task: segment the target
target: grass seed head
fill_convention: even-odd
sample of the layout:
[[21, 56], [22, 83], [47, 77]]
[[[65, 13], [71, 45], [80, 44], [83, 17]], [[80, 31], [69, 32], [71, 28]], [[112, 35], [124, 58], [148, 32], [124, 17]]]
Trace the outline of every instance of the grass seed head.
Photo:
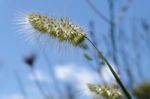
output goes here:
[[79, 26], [72, 23], [68, 18], [64, 17], [63, 17], [59, 19], [58, 19], [54, 17], [49, 17], [46, 15], [45, 15], [38, 13], [31, 13], [29, 14], [28, 15], [28, 23], [37, 31], [44, 34], [49, 34], [47, 35], [53, 37], [51, 38], [56, 38], [60, 41], [62, 42], [66, 42], [70, 43], [74, 46], [77, 46], [83, 43], [85, 39], [86, 33], [83, 28], [82, 28]]

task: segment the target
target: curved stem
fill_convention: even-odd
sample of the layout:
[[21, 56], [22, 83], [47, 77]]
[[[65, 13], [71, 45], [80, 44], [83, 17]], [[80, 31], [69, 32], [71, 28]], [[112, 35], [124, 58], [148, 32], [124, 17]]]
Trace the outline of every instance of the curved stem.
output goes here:
[[100, 50], [99, 52], [99, 50], [95, 45], [89, 38], [85, 36], [85, 37], [92, 45], [98, 53], [102, 60], [103, 61], [106, 63], [112, 73], [115, 78], [117, 82], [120, 86], [122, 90], [128, 99], [132, 99], [132, 98], [128, 92], [119, 78], [115, 72], [110, 64], [104, 56]]

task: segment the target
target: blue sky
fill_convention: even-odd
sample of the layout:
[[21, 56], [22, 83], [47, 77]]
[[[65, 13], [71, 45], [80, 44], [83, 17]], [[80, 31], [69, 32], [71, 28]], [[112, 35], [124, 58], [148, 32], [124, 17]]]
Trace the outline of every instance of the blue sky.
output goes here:
[[[28, 81], [27, 77], [30, 72], [26, 65], [22, 62], [22, 58], [27, 54], [34, 52], [38, 53], [39, 59], [38, 59], [36, 64], [37, 68], [41, 69], [44, 71], [48, 70], [47, 69], [45, 61], [43, 59], [42, 53], [37, 46], [31, 46], [25, 43], [23, 39], [20, 39], [17, 35], [16, 24], [15, 26], [14, 21], [19, 11], [20, 12], [27, 12], [36, 11], [48, 14], [54, 16], [58, 17], [63, 16], [68, 16], [72, 21], [81, 25], [87, 28], [88, 31], [88, 28], [89, 20], [93, 20], [97, 22], [96, 25], [96, 31], [99, 32], [106, 32], [107, 30], [106, 31], [107, 24], [102, 20], [89, 8], [85, 2], [85, 0], [32, 0], [0, 0], [0, 31], [1, 29], [0, 36], [0, 63], [2, 60], [3, 66], [0, 70], [0, 98], [3, 99], [10, 99], [5, 97], [6, 95], [10, 95], [18, 92], [18, 85], [17, 85], [15, 80], [14, 79], [14, 71], [18, 70], [17, 71], [22, 74], [19, 76], [27, 78], [25, 79], [27, 80], [22, 79], [26, 85], [27, 87], [34, 86], [31, 81]], [[59, 53], [51, 51], [51, 49], [46, 49], [47, 53], [49, 56], [52, 65], [69, 64], [85, 65], [83, 61], [82, 55], [79, 55], [80, 51], [71, 53], [71, 55], [64, 51], [63, 55]], [[135, 16], [136, 17], [144, 17], [149, 18], [150, 16], [150, 6], [149, 8], [150, 1], [148, 0], [134, 0], [125, 20], [130, 20], [126, 22], [130, 22], [131, 18]], [[106, 0], [91, 0], [100, 10], [104, 15], [108, 16], [107, 10], [108, 12], [107, 4]], [[65, 54], [65, 58], [64, 57]]]

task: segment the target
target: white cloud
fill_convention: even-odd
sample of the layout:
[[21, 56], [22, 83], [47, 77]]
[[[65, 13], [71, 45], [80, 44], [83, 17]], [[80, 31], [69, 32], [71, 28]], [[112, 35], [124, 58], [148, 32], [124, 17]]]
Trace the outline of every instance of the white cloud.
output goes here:
[[64, 66], [62, 67], [57, 67], [55, 70], [55, 72], [58, 78], [62, 80], [67, 79], [72, 72], [71, 68], [67, 67], [69, 66]]
[[29, 74], [28, 77], [30, 80], [36, 80], [42, 82], [50, 82], [50, 80], [47, 74], [41, 71], [42, 70], [37, 70], [33, 73], [35, 74], [31, 73]]
[[[86, 84], [89, 83], [97, 83], [98, 80], [100, 80], [97, 73], [90, 70], [86, 68], [83, 68], [86, 66], [81, 66], [73, 64], [64, 64], [66, 65], [61, 65], [55, 66], [55, 71], [56, 75], [60, 80], [68, 82], [73, 82], [73, 84], [77, 84], [74, 86], [78, 86], [77, 87], [82, 89], [80, 90], [84, 89], [88, 89], [87, 88]], [[103, 77], [102, 79], [107, 82], [110, 83], [112, 83], [113, 80], [115, 80], [114, 77], [110, 71], [108, 67], [109, 66], [103, 66], [101, 70], [102, 77]], [[111, 64], [114, 70], [117, 71], [114, 65], [112, 64]], [[85, 90], [86, 94], [90, 94], [88, 90]], [[99, 81], [98, 83], [100, 83]]]
[[[73, 84], [77, 84], [74, 86], [77, 86], [78, 89], [84, 90], [84, 93], [88, 95], [89, 94], [90, 94], [88, 90], [86, 85], [88, 84], [86, 83], [99, 83], [101, 82], [97, 82], [100, 80], [97, 73], [90, 70], [85, 67], [87, 66], [83, 66], [74, 64], [65, 64], [63, 65], [57, 65], [53, 67], [55, 67], [54, 69], [54, 73], [55, 73], [57, 78], [61, 81], [65, 82], [69, 82]], [[40, 70], [36, 70], [35, 72], [36, 76], [31, 74], [28, 76], [30, 80], [36, 80], [44, 82], [46, 82], [50, 81], [50, 79], [45, 73]], [[102, 75], [104, 80], [108, 82], [113, 82], [111, 81], [115, 79], [114, 78], [112, 74], [107, 66], [103, 66], [105, 67], [102, 67], [101, 72]]]
[[86, 66], [81, 66], [73, 64], [65, 64], [67, 65], [55, 66], [55, 71], [56, 75], [60, 80], [70, 82], [77, 85], [74, 85], [78, 87], [76, 88], [78, 88], [85, 91], [84, 93], [87, 94], [89, 94], [89, 91], [87, 89], [87, 83], [94, 83], [98, 80], [97, 78], [97, 74], [93, 72], [88, 69], [84, 68]]
[[6, 95], [5, 99], [24, 99], [24, 97], [22, 95], [18, 94], [12, 94], [7, 96]]

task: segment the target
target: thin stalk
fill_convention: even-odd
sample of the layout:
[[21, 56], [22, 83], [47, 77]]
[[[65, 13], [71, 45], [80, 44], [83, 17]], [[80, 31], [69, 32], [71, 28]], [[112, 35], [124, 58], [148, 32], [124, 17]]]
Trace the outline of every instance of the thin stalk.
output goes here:
[[[49, 72], [49, 73], [54, 84], [55, 89], [57, 92], [59, 96], [57, 97], [61, 97], [62, 93], [61, 90], [58, 85], [59, 85], [59, 82], [55, 74], [51, 63], [49, 59], [47, 54], [46, 53], [43, 49], [41, 49], [40, 45], [38, 46], [41, 51], [42, 51], [43, 55], [43, 57], [48, 66], [49, 70], [48, 68]], [[38, 44], [39, 44], [38, 40], [37, 43]]]
[[91, 9], [103, 20], [107, 23], [110, 24], [112, 23], [109, 19], [98, 10], [99, 9], [95, 7], [93, 3], [89, 0], [86, 0], [86, 2]]
[[24, 86], [19, 76], [18, 72], [14, 72], [16, 79], [17, 82], [20, 89], [21, 94], [22, 92], [23, 98], [24, 99], [28, 99]]
[[116, 37], [116, 32], [115, 34], [116, 30], [115, 16], [115, 8], [114, 1], [112, 0], [106, 0], [108, 1], [109, 11], [110, 16], [109, 14], [111, 22], [110, 27], [110, 36], [112, 47], [111, 45], [112, 49], [112, 57], [113, 61], [116, 65], [119, 70], [118, 66], [119, 64], [119, 63], [117, 59], [117, 54], [118, 56], [117, 52], [117, 48]]
[[107, 60], [103, 55], [101, 51], [99, 51], [99, 50], [95, 45], [89, 38], [85, 36], [86, 39], [88, 40], [98, 53], [102, 60], [103, 61], [106, 63], [112, 73], [115, 78], [117, 82], [120, 86], [122, 90], [128, 99], [132, 99], [132, 98], [129, 93], [126, 89], [121, 81], [115, 72], [110, 64]]
[[[40, 83], [36, 80], [34, 80], [35, 83], [40, 93], [44, 99], [49, 99], [49, 96], [48, 98]], [[36, 77], [36, 74], [33, 68], [31, 68], [31, 72], [34, 77]]]
[[48, 68], [50, 69], [48, 69], [52, 80], [54, 84], [55, 89], [57, 92], [60, 98], [62, 94], [60, 87], [59, 89], [59, 82], [56, 76], [53, 68], [48, 58], [48, 56], [45, 51], [41, 51], [43, 52], [43, 56], [45, 60], [48, 65]]

